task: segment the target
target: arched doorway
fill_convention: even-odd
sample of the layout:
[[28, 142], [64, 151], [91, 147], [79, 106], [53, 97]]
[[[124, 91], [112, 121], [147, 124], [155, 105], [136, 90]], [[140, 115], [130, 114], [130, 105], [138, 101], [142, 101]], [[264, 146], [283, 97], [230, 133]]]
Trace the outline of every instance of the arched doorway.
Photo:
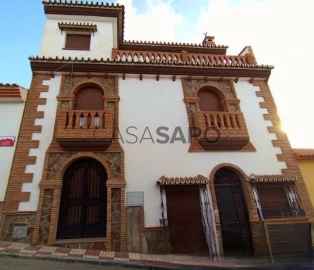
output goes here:
[[239, 255], [248, 256], [252, 254], [252, 247], [250, 226], [247, 206], [246, 204], [241, 181], [238, 175], [230, 168], [221, 168], [215, 173], [214, 180], [215, 193], [218, 206], [221, 226], [221, 230], [223, 242], [223, 247], [225, 256], [232, 256]]
[[66, 171], [63, 178], [63, 183], [61, 197], [57, 235], [57, 239], [85, 238], [92, 237], [106, 237], [107, 190], [106, 187], [107, 175], [106, 171], [101, 163], [94, 159], [90, 158], [85, 158], [74, 162]]

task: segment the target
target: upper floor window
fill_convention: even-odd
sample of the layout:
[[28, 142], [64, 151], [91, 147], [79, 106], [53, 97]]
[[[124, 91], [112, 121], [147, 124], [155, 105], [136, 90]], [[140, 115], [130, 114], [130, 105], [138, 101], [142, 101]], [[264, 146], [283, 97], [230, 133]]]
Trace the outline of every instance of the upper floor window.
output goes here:
[[90, 50], [91, 36], [91, 34], [73, 34], [67, 33], [66, 36], [65, 49], [76, 50]]
[[104, 103], [103, 94], [102, 90], [101, 90], [95, 86], [91, 85], [92, 86], [86, 86], [80, 89], [77, 93], [75, 97], [75, 102], [74, 109], [79, 110], [104, 110]]
[[93, 33], [94, 34], [97, 30], [97, 24], [78, 22], [59, 22], [58, 24], [59, 28], [61, 31], [61, 33], [65, 32], [66, 34], [65, 45], [64, 49], [73, 50], [90, 50], [91, 38], [91, 34]]
[[213, 91], [210, 87], [206, 87], [201, 89], [198, 91], [199, 104], [201, 112], [202, 111], [224, 111], [224, 110], [221, 99], [214, 89]]

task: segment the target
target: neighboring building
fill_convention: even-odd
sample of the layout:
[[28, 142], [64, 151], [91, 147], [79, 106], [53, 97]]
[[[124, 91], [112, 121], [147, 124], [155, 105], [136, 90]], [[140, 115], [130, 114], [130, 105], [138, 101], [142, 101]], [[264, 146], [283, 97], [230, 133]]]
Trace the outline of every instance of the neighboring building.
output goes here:
[[21, 122], [23, 116], [26, 98], [27, 96], [27, 90], [15, 84], [4, 84], [0, 83], [0, 219], [1, 217], [2, 209], [11, 168], [17, 141], [19, 134]]
[[281, 130], [276, 107], [267, 83], [272, 67], [257, 64], [252, 49], [248, 46], [237, 56], [226, 55], [227, 47], [215, 44], [213, 37], [205, 36], [203, 43], [199, 45], [175, 43], [137, 42], [124, 41], [124, 6], [107, 4], [45, 1], [44, 8], [47, 20], [39, 56], [30, 58], [33, 76], [3, 210], [1, 240], [110, 250], [126, 252], [210, 254], [214, 257], [226, 255], [285, 256], [308, 255], [311, 249], [310, 221], [314, 213], [302, 176], [286, 135]]
[[314, 149], [293, 149], [293, 150], [298, 161], [299, 167], [301, 171], [304, 181], [308, 190], [309, 195], [313, 206], [314, 206]]

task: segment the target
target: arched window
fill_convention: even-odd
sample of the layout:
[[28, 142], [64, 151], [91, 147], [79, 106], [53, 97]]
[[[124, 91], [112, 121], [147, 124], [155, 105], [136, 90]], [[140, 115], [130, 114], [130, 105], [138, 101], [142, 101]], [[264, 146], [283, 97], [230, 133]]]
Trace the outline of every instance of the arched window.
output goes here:
[[85, 110], [103, 110], [104, 108], [103, 92], [97, 87], [92, 85], [88, 86], [86, 86], [80, 89], [77, 93], [75, 99], [75, 104], [74, 109]]
[[206, 88], [202, 88], [198, 93], [199, 102], [200, 110], [205, 111], [224, 111], [221, 99], [215, 90], [214, 90], [209, 87], [204, 87]]

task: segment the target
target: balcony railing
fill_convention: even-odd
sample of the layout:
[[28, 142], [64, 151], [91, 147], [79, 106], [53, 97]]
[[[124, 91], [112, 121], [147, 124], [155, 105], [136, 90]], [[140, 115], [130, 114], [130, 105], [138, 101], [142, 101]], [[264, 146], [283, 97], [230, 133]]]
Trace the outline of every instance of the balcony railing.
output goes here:
[[111, 109], [106, 109], [102, 111], [88, 110], [74, 110], [60, 111], [57, 120], [56, 139], [62, 147], [67, 148], [90, 148], [107, 147], [110, 145], [114, 127], [113, 120], [113, 113]]
[[243, 114], [240, 112], [219, 112], [199, 111], [194, 113], [194, 128], [199, 129], [198, 134], [199, 143], [206, 149], [240, 149], [244, 146], [249, 142], [249, 137]]

